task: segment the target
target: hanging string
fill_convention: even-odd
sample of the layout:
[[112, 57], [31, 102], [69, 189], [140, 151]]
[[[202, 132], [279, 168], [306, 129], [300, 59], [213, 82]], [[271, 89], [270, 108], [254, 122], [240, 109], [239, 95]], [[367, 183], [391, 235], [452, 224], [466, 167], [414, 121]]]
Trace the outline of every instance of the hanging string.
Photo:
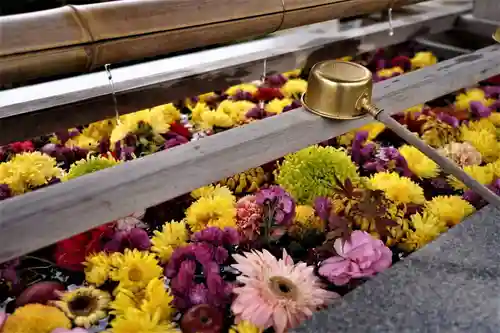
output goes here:
[[394, 34], [393, 22], [393, 18], [392, 14], [393, 10], [392, 5], [391, 6], [388, 10], [389, 29], [389, 36], [393, 36]]
[[115, 87], [110, 67], [110, 64], [105, 64], [105, 66], [104, 66], [107, 76], [110, 87], [113, 100], [114, 107], [116, 120], [119, 125], [120, 122], [120, 118], [119, 120], [120, 115], [118, 109], [118, 105], [117, 100]]

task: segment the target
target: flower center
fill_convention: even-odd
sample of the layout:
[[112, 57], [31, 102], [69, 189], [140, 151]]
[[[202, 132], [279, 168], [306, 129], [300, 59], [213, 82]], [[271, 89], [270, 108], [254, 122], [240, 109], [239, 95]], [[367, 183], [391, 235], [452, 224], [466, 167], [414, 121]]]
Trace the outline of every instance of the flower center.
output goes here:
[[96, 311], [98, 303], [96, 298], [90, 296], [84, 295], [80, 295], [82, 296], [77, 296], [67, 304], [69, 308], [74, 315], [79, 316], [87, 316]]
[[277, 295], [277, 296], [294, 300], [297, 298], [298, 293], [297, 286], [290, 280], [284, 277], [278, 276], [274, 276], [269, 279], [269, 283], [271, 291]]
[[133, 267], [129, 270], [128, 275], [128, 277], [130, 281], [135, 282], [137, 282], [141, 280], [142, 278], [142, 271], [139, 269], [135, 267]]

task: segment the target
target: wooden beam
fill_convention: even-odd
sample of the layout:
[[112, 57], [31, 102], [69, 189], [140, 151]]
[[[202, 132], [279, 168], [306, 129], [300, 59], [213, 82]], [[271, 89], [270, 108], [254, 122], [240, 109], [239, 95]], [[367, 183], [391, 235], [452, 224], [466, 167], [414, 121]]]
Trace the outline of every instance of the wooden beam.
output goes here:
[[[389, 26], [387, 22], [375, 23], [358, 28], [339, 32], [328, 22], [293, 29], [258, 40], [189, 54], [116, 69], [112, 69], [117, 95], [119, 112], [123, 114], [166, 103], [212, 90], [225, 89], [231, 85], [259, 79], [262, 74], [263, 62], [267, 58], [267, 67], [269, 74], [310, 66], [319, 61], [367, 51], [403, 42], [417, 36], [449, 30], [459, 16], [472, 8], [470, 4], [442, 6], [439, 1], [430, 1], [405, 8], [403, 12], [394, 14], [395, 36], [388, 37]], [[99, 72], [22, 88], [0, 91], [0, 144], [6, 143], [69, 128], [114, 116], [114, 107], [106, 74]]]
[[[280, 157], [286, 154], [339, 135], [372, 121], [369, 117], [351, 121], [332, 121], [318, 117], [302, 109], [299, 109], [183, 145], [63, 183], [58, 184], [0, 202], [0, 263], [104, 223], [173, 198], [199, 187]], [[449, 93], [500, 73], [500, 44], [490, 47], [440, 63], [436, 65], [375, 84], [374, 102], [389, 113], [394, 113]]]
[[496, 21], [500, 23], [500, 1], [496, 0], [474, 0], [473, 14], [475, 18], [487, 20]]

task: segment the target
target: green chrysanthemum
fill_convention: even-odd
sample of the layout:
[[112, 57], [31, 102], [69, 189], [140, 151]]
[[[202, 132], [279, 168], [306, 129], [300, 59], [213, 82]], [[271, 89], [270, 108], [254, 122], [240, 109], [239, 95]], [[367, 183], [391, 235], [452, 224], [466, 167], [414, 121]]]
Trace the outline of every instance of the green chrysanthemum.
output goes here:
[[349, 178], [353, 184], [360, 184], [360, 177], [357, 171], [357, 168], [348, 155], [342, 150], [331, 147], [312, 146], [291, 154], [287, 155], [284, 161], [279, 167], [277, 178], [277, 183], [290, 193], [301, 204], [312, 204], [316, 197], [321, 196], [328, 196], [332, 195], [338, 181], [344, 182]]
[[71, 165], [70, 169], [66, 176], [64, 177], [64, 181], [66, 181], [88, 174], [114, 166], [121, 162], [116, 160], [112, 157], [94, 156], [89, 155], [86, 159], [80, 160]]

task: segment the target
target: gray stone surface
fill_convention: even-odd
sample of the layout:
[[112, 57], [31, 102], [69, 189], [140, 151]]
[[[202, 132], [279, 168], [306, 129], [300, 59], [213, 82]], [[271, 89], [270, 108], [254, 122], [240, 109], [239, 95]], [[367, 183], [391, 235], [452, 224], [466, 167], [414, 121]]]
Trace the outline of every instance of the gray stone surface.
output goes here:
[[490, 207], [486, 207], [427, 246], [347, 295], [339, 304], [317, 314], [308, 322], [293, 332], [337, 333], [445, 333], [500, 333], [500, 211]]

